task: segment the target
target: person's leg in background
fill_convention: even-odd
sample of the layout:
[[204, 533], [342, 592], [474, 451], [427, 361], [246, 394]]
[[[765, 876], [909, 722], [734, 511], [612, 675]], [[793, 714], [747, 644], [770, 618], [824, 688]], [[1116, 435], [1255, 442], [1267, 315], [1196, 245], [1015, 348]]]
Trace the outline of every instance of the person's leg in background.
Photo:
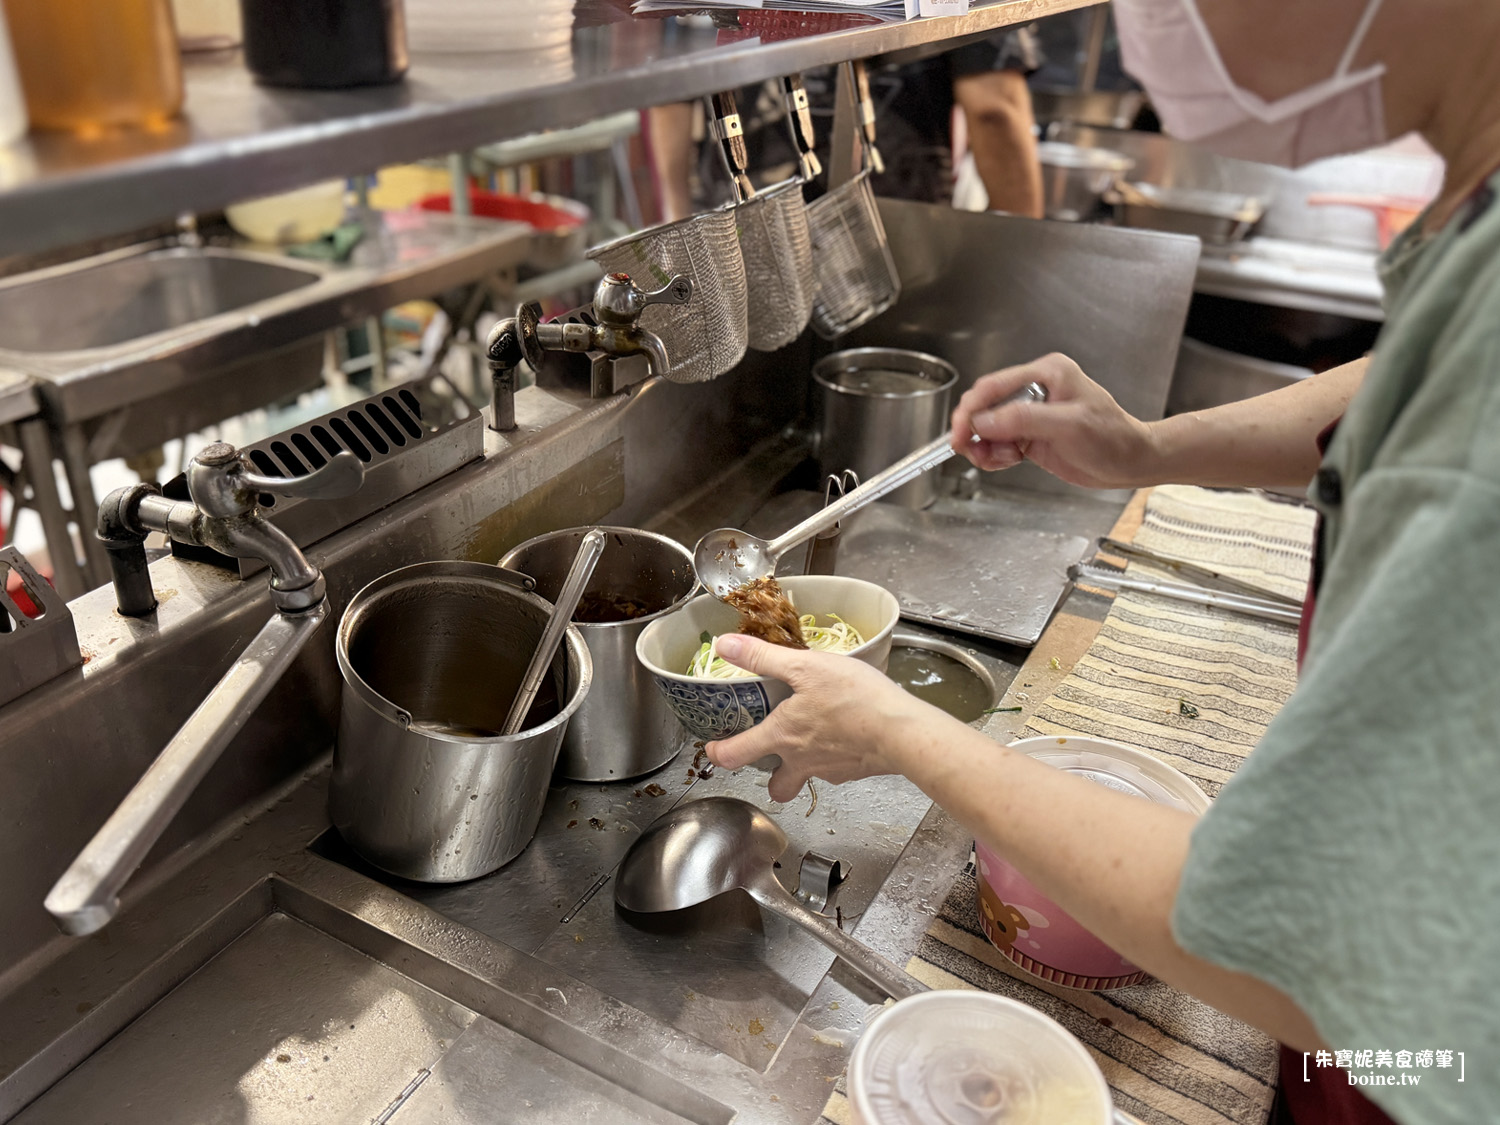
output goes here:
[[968, 144], [979, 177], [988, 195], [988, 209], [1041, 219], [1043, 212], [1041, 173], [1034, 132], [1035, 120], [1027, 78], [1045, 62], [1035, 30], [1030, 26], [1010, 29], [1003, 34], [959, 49], [947, 55], [955, 102], [963, 111]]
[[693, 212], [691, 174], [696, 148], [692, 137], [695, 108], [692, 103], [674, 103], [647, 109], [645, 116], [653, 179], [656, 187], [662, 222], [685, 218]]
[[954, 98], [965, 114], [969, 149], [989, 198], [988, 209], [1035, 218], [1042, 218], [1042, 184], [1036, 144], [1031, 98], [1023, 69], [998, 69], [954, 76]]

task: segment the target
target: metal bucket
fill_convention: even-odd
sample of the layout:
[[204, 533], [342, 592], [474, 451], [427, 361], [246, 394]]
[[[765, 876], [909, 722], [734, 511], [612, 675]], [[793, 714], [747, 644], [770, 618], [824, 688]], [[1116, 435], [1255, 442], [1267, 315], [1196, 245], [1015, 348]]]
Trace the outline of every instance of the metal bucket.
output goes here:
[[[621, 527], [604, 527], [609, 539], [572, 626], [586, 641], [596, 674], [588, 699], [575, 714], [564, 736], [558, 770], [568, 780], [613, 781], [638, 776], [663, 766], [679, 751], [682, 729], [648, 673], [635, 657], [636, 640], [650, 622], [683, 606], [691, 599], [697, 585], [690, 551], [673, 540], [651, 532]], [[512, 549], [501, 561], [501, 566], [530, 575], [542, 597], [555, 598], [582, 537], [590, 528], [574, 528], [538, 536]], [[605, 618], [601, 599], [629, 599], [648, 612], [634, 618], [580, 621], [580, 617]]]
[[[857, 348], [834, 353], [819, 361], [812, 369], [819, 393], [819, 429], [818, 458], [821, 474], [838, 474], [851, 468], [864, 480], [941, 435], [947, 427], [951, 395], [959, 372], [946, 361], [923, 352], [886, 348]], [[886, 501], [910, 508], [927, 508], [938, 498], [941, 474], [928, 472], [890, 494]]]
[[593, 667], [583, 638], [571, 627], [521, 733], [509, 737], [497, 735], [548, 617], [550, 604], [520, 588], [520, 577], [482, 563], [447, 561], [416, 564], [385, 574], [356, 593], [343, 614], [335, 648], [345, 683], [330, 794], [330, 818], [349, 844], [368, 861], [392, 874], [424, 882], [457, 882], [487, 874], [519, 855], [535, 833], [566, 727], [589, 693]]

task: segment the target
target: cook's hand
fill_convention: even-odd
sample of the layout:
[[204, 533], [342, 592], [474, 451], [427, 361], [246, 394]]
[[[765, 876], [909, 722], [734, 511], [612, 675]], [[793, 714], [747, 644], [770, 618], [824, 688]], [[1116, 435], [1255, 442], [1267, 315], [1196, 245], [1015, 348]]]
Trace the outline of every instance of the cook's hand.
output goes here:
[[[1029, 459], [1069, 483], [1092, 488], [1128, 487], [1151, 482], [1152, 436], [1150, 428], [1124, 411], [1112, 397], [1067, 357], [1054, 352], [1035, 361], [986, 375], [963, 395], [952, 417], [953, 448], [983, 470], [999, 470]], [[1026, 400], [1005, 404], [1005, 400], [1034, 380], [1049, 391], [1045, 403]]]
[[952, 719], [912, 696], [870, 665], [843, 655], [786, 648], [741, 635], [720, 636], [716, 652], [727, 661], [749, 671], [779, 679], [791, 686], [795, 694], [778, 705], [762, 723], [739, 735], [706, 745], [710, 760], [722, 768], [735, 769], [771, 754], [780, 755], [783, 764], [773, 772], [768, 786], [771, 799], [780, 803], [792, 800], [811, 776], [837, 783], [898, 771], [886, 750], [913, 722], [927, 724]]

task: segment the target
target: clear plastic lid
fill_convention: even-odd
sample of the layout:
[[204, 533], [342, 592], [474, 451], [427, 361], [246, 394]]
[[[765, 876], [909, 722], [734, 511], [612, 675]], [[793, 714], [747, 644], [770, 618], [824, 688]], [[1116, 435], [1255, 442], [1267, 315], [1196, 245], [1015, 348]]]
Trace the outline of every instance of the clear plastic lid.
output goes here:
[[1053, 1019], [1019, 1002], [986, 993], [966, 991], [937, 991], [909, 998], [887, 1009], [868, 1028], [855, 1050], [850, 1067], [850, 1095], [858, 1125], [1108, 1125], [1113, 1110], [1106, 1082], [1082, 1044]]
[[1010, 745], [1014, 748], [1066, 772], [1078, 774], [1114, 790], [1200, 815], [1207, 811], [1209, 799], [1191, 779], [1173, 767], [1141, 750], [1105, 740], [1082, 736], [1056, 737], [1026, 738]]

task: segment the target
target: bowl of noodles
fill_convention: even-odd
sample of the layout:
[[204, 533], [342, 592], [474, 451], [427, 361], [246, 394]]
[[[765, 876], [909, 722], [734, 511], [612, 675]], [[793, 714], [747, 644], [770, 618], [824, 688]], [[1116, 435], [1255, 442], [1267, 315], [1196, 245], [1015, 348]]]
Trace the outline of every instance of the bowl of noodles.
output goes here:
[[[731, 737], [763, 721], [773, 708], [792, 693], [785, 682], [741, 671], [718, 657], [714, 647], [717, 636], [737, 632], [740, 617], [734, 608], [705, 593], [679, 610], [653, 621], [640, 635], [635, 651], [674, 713], [694, 740], [709, 741]], [[892, 593], [871, 582], [840, 576], [810, 575], [782, 578], [779, 584], [799, 615], [804, 643], [812, 649], [846, 654], [884, 671], [890, 654], [892, 634], [899, 618], [899, 604]]]

